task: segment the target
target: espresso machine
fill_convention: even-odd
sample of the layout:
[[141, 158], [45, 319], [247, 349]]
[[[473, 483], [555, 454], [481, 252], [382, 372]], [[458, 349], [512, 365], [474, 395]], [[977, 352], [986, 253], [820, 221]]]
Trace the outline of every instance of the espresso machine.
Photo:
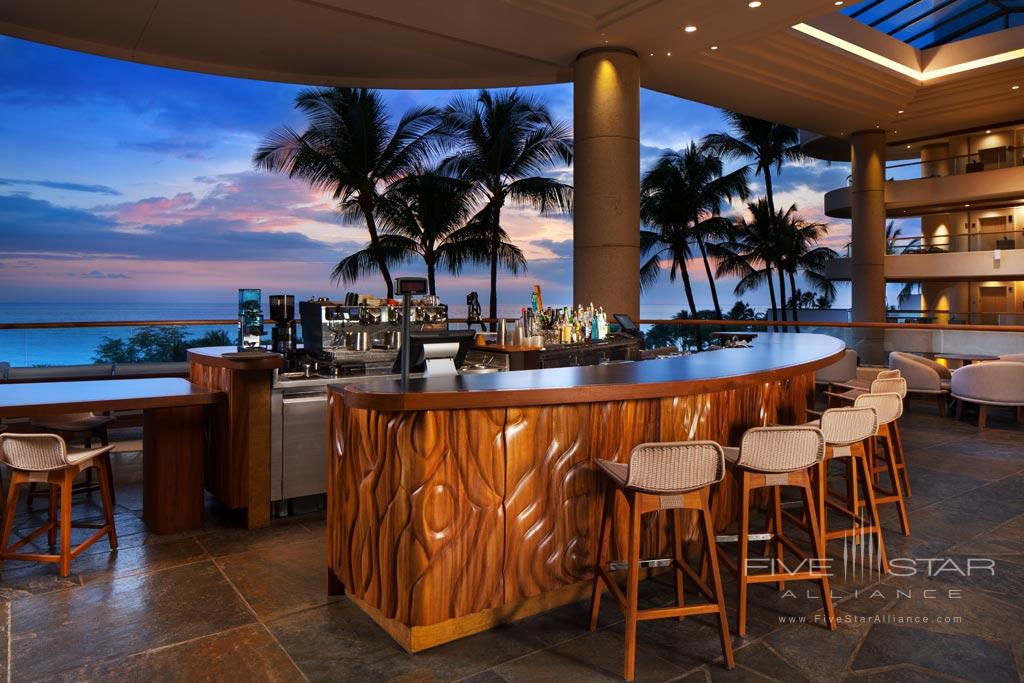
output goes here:
[[[315, 298], [299, 303], [303, 342], [306, 353], [339, 360], [350, 359], [360, 354], [370, 355], [395, 354], [400, 346], [402, 311], [398, 302], [364, 297], [360, 300], [350, 294], [343, 303], [324, 298]], [[424, 297], [412, 303], [410, 310], [410, 324], [412, 329], [447, 329], [448, 314], [446, 305], [440, 303], [436, 297]]]

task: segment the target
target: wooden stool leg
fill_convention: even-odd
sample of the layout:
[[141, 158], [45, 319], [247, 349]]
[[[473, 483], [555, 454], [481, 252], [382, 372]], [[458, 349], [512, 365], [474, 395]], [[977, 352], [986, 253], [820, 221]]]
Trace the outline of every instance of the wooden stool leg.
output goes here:
[[897, 508], [900, 516], [902, 532], [906, 536], [910, 535], [909, 521], [897, 465], [895, 457], [894, 449], [887, 433], [882, 439], [883, 447], [885, 453], [887, 468], [896, 499]]
[[49, 485], [48, 489], [48, 502], [49, 506], [48, 513], [49, 523], [50, 527], [47, 535], [48, 544], [51, 548], [57, 545], [57, 513], [58, 501], [57, 496], [58, 488], [53, 485]]
[[[853, 460], [854, 468], [859, 464], [864, 475], [863, 484], [868, 509], [871, 515], [871, 519], [875, 529], [875, 536], [878, 543], [881, 567], [883, 572], [887, 574], [889, 570], [883, 535], [882, 526], [875, 498], [873, 485], [867, 470], [868, 465], [865, 458], [854, 455]], [[854, 507], [854, 512], [859, 514], [859, 510]]]
[[638, 602], [640, 527], [640, 502], [638, 494], [632, 491], [627, 494], [629, 505], [629, 540], [626, 602], [625, 641], [625, 654], [624, 677], [626, 681], [634, 680]]
[[988, 407], [986, 404], [979, 404], [978, 430], [984, 430], [986, 427]]
[[[775, 547], [775, 551], [774, 555], [779, 567], [784, 566], [784, 545], [782, 541], [783, 528], [782, 523], [781, 490], [781, 486], [774, 486], [771, 492], [771, 507], [770, 514], [772, 515], [775, 537], [773, 541]], [[777, 583], [777, 588], [780, 592], [785, 590], [785, 582], [780, 579]]]
[[26, 499], [26, 510], [31, 511], [32, 509], [32, 504], [34, 499], [37, 494], [37, 484], [34, 482], [29, 484], [29, 488]]
[[902, 479], [904, 496], [909, 497], [912, 495], [906, 458], [899, 422], [895, 421], [889, 425], [890, 429], [890, 433], [894, 442], [895, 451], [897, 462]]
[[720, 640], [727, 669], [733, 669], [735, 665], [722, 584], [717, 555], [715, 535], [708, 499], [708, 494], [706, 490], [702, 494], [701, 527], [704, 538], [705, 554], [710, 571], [715, 597], [718, 609]]
[[98, 476], [102, 502], [104, 509], [105, 523], [107, 527], [108, 542], [111, 550], [116, 550], [118, 545], [117, 540], [114, 520], [112, 494], [110, 483], [110, 466], [108, 454], [105, 454], [97, 459]]
[[[107, 469], [111, 503], [116, 503], [116, 492], [112, 476], [112, 466], [108, 453], [107, 464]], [[107, 425], [104, 425], [99, 428], [98, 433], [101, 445], [105, 446], [109, 445], [109, 438]]]
[[18, 472], [12, 472], [9, 488], [6, 507], [4, 514], [2, 532], [0, 532], [0, 569], [2, 569], [3, 563], [8, 549], [10, 537], [16, 513], [17, 503], [23, 476]]
[[[671, 511], [671, 521], [673, 540], [673, 553], [675, 576], [677, 607], [685, 607], [685, 596], [684, 573], [682, 567], [682, 563], [686, 561], [683, 549], [684, 535], [685, 531], [683, 525], [683, 515], [681, 509], [676, 509]], [[682, 621], [686, 617], [680, 616], [678, 621]]]
[[738, 583], [737, 634], [741, 636], [746, 635], [747, 597], [747, 575], [749, 527], [750, 479], [750, 474], [743, 470], [741, 474], [741, 494], [739, 498], [740, 510], [738, 575], [737, 579]]
[[816, 501], [817, 505], [819, 520], [819, 529], [822, 547], [826, 546], [827, 523], [826, 502], [826, 498], [828, 490], [828, 468], [830, 460], [826, 458], [819, 463], [816, 469], [816, 483], [817, 497]]
[[[825, 554], [823, 545], [820, 538], [817, 521], [813, 506], [814, 502], [813, 493], [809, 481], [805, 481], [801, 488], [805, 506], [810, 511], [811, 537], [819, 563], [824, 562]], [[827, 574], [826, 572], [820, 579], [823, 605], [830, 630], [835, 630], [837, 627]], [[827, 572], [824, 566], [821, 570]]]
[[596, 552], [592, 597], [592, 603], [589, 628], [593, 632], [597, 627], [601, 600], [604, 588], [599, 568], [603, 566], [605, 549], [609, 541], [612, 513], [614, 509], [615, 495], [615, 488], [606, 482], [602, 517]]
[[61, 486], [60, 497], [61, 508], [60, 515], [60, 569], [59, 574], [62, 578], [70, 575], [71, 530], [72, 516], [73, 476], [70, 469], [65, 471]]

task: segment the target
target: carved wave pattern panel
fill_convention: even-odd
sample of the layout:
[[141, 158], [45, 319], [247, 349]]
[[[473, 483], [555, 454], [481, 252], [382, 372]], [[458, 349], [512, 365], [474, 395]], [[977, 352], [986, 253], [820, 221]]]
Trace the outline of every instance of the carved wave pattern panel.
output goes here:
[[[328, 521], [329, 562], [350, 593], [391, 618], [410, 625], [428, 625], [542, 594], [591, 577], [604, 484], [594, 462], [598, 457], [626, 463], [632, 447], [641, 442], [710, 439], [735, 446], [747, 427], [803, 421], [806, 395], [813, 387], [813, 374], [728, 391], [671, 398], [600, 403], [451, 411], [383, 412], [348, 408], [332, 395], [331, 446]], [[642, 551], [645, 556], [665, 556], [669, 546], [667, 515], [646, 515]], [[717, 528], [728, 526], [736, 514], [736, 497], [728, 481], [714, 498]], [[620, 496], [613, 525], [612, 557], [625, 557], [627, 508]]]

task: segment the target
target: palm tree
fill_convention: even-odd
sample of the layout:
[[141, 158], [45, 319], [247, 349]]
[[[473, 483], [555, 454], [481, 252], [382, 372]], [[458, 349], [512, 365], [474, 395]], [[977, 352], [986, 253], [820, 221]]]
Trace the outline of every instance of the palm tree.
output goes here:
[[[784, 161], [797, 160], [803, 157], [799, 145], [799, 131], [794, 128], [726, 110], [723, 113], [731, 132], [708, 134], [702, 141], [703, 149], [723, 158], [737, 158], [750, 160], [748, 166], [764, 178], [768, 216], [776, 216], [772, 170], [780, 174]], [[781, 319], [786, 320], [784, 305]]]
[[306, 116], [308, 127], [301, 133], [286, 127], [271, 132], [254, 154], [253, 161], [257, 169], [285, 173], [290, 177], [303, 179], [315, 189], [331, 193], [349, 219], [363, 216], [369, 235], [368, 257], [374, 268], [384, 278], [388, 298], [393, 297], [393, 284], [389, 268], [389, 255], [381, 239], [375, 216], [381, 187], [407, 175], [436, 150], [439, 137], [439, 113], [435, 108], [423, 107], [408, 110], [393, 127], [385, 103], [377, 91], [358, 88], [319, 88], [302, 90], [295, 98], [295, 107]]
[[824, 275], [827, 263], [839, 255], [832, 248], [817, 245], [819, 240], [826, 235], [828, 229], [825, 224], [803, 221], [796, 214], [795, 203], [784, 214], [780, 213], [778, 229], [781, 249], [781, 258], [779, 264], [780, 283], [784, 286], [783, 273], [787, 278], [793, 295], [790, 304], [794, 322], [799, 320], [797, 300], [799, 291], [796, 286], [796, 274], [802, 273], [806, 281], [817, 291], [830, 298], [835, 299], [835, 284]]
[[[378, 199], [377, 216], [381, 225], [380, 246], [390, 266], [419, 257], [426, 266], [429, 294], [436, 295], [436, 271], [439, 266], [456, 276], [466, 263], [487, 263], [488, 238], [480, 220], [471, 220], [477, 199], [474, 187], [465, 181], [440, 174], [435, 170], [422, 170], [395, 182]], [[353, 282], [377, 267], [369, 246], [341, 260], [332, 272], [332, 279], [343, 282]], [[506, 234], [501, 246], [502, 254], [517, 267], [525, 260], [517, 247], [509, 243]]]
[[[886, 254], [891, 255], [905, 253], [909, 250], [918, 248], [920, 245], [920, 238], [918, 237], [906, 240], [901, 237], [902, 229], [895, 227], [894, 221], [889, 221], [886, 226]], [[913, 296], [915, 287], [919, 283], [911, 282], [905, 282], [897, 295], [898, 306], [901, 306]], [[906, 243], [900, 246], [901, 241]]]
[[443, 112], [445, 123], [458, 150], [443, 161], [442, 169], [473, 184], [481, 193], [485, 204], [476, 217], [488, 233], [490, 278], [489, 317], [497, 317], [497, 272], [500, 265], [517, 272], [526, 262], [503, 256], [502, 241], [507, 238], [501, 226], [501, 211], [507, 202], [534, 207], [542, 213], [572, 211], [572, 186], [541, 174], [557, 166], [572, 164], [573, 141], [571, 128], [567, 122], [554, 120], [544, 102], [515, 90], [495, 92], [480, 90], [475, 98], [460, 97], [453, 100]]
[[[657, 278], [660, 255], [670, 244], [682, 239], [697, 244], [708, 279], [716, 316], [721, 320], [722, 312], [708, 256], [707, 244], [726, 238], [732, 228], [732, 222], [719, 216], [721, 205], [735, 198], [746, 199], [748, 195], [746, 168], [742, 168], [725, 175], [720, 158], [702, 152], [692, 143], [682, 151], [665, 153], [643, 177], [641, 185], [641, 217], [645, 224], [658, 227], [658, 233], [666, 239], [654, 240], [654, 233], [647, 234], [646, 245], [652, 250], [660, 241], [663, 245], [645, 265], [649, 276]], [[693, 314], [696, 309], [687, 273], [683, 273], [688, 302]], [[690, 252], [688, 248], [676, 251], [676, 255], [688, 259]], [[683, 260], [680, 267], [685, 271], [687, 263]], [[669, 277], [674, 280], [675, 272], [674, 266]], [[646, 243], [642, 236], [642, 247]]]
[[[782, 260], [782, 246], [777, 227], [781, 222], [781, 216], [771, 214], [766, 198], [761, 198], [747, 205], [753, 220], [748, 222], [742, 218], [728, 239], [709, 245], [709, 251], [718, 258], [717, 277], [734, 276], [740, 278], [734, 289], [734, 294], [739, 296], [766, 283], [768, 287], [773, 319], [778, 320], [778, 302], [775, 287], [775, 271]], [[783, 294], [782, 303], [786, 302]]]

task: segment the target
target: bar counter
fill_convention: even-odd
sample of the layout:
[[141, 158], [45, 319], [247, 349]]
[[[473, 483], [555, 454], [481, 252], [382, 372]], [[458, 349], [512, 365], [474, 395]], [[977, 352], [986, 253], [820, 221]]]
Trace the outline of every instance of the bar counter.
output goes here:
[[[330, 389], [328, 400], [328, 582], [331, 593], [344, 592], [408, 651], [421, 650], [585, 597], [589, 584], [600, 515], [602, 483], [594, 461], [599, 458], [626, 462], [632, 447], [641, 442], [709, 439], [736, 446], [744, 430], [757, 425], [803, 423], [815, 371], [840, 359], [846, 346], [835, 338], [810, 334], [760, 334], [751, 347], [623, 364], [437, 378], [359, 383]], [[668, 540], [663, 520], [651, 514], [646, 520], [642, 556], [664, 556]], [[726, 481], [713, 511], [719, 530], [731, 522], [735, 500]], [[620, 500], [612, 535], [613, 557], [625, 556], [625, 504]]]

